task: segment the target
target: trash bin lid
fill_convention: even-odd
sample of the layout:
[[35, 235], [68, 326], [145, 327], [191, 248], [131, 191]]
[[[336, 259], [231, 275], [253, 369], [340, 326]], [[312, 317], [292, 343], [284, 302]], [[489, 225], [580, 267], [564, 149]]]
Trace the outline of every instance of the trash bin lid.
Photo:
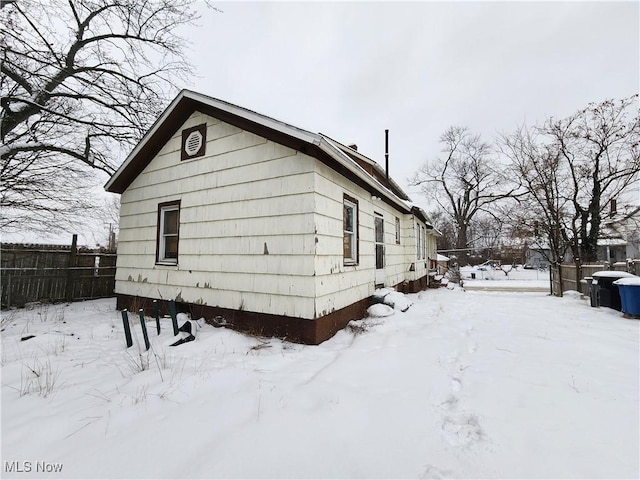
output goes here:
[[619, 278], [634, 277], [636, 276], [627, 272], [619, 271], [604, 270], [606, 271], [600, 271], [593, 273], [594, 280], [594, 282], [596, 277], [605, 278], [605, 277], [612, 278]]
[[628, 277], [622, 278], [613, 282], [615, 285], [632, 286], [640, 286], [640, 277], [634, 276], [632, 277]]

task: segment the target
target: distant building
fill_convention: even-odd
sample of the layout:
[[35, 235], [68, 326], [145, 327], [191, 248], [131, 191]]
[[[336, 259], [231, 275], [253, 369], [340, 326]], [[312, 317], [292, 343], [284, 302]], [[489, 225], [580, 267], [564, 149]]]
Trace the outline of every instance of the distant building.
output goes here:
[[640, 206], [627, 206], [620, 210], [616, 207], [616, 202], [612, 200], [610, 216], [603, 223], [602, 233], [598, 241], [598, 260], [613, 263], [623, 261], [627, 259], [640, 259]]
[[443, 275], [448, 271], [449, 267], [449, 257], [439, 254], [437, 254], [436, 265], [437, 273], [441, 275]]
[[533, 268], [548, 268], [551, 262], [552, 254], [549, 245], [544, 242], [533, 242], [527, 249], [525, 253], [526, 262], [526, 266]]

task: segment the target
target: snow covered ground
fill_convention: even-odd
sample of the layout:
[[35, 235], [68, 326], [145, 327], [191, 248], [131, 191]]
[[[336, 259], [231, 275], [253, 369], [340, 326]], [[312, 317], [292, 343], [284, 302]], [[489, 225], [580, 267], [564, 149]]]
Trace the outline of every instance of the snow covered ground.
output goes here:
[[639, 478], [639, 323], [607, 308], [593, 308], [576, 296], [550, 297], [542, 293], [473, 292], [443, 288], [408, 296], [413, 305], [403, 314], [397, 307], [393, 315], [357, 321], [320, 346], [304, 346], [273, 339], [254, 338], [196, 321], [196, 341], [169, 348], [173, 340], [170, 320], [162, 319], [163, 334], [156, 336], [154, 319], [147, 322], [153, 349], [143, 352], [140, 324], [133, 324], [134, 346], [126, 350], [121, 317], [110, 299], [2, 313], [2, 478], [590, 478]]
[[525, 269], [521, 266], [515, 266], [507, 265], [500, 268], [484, 267], [473, 267], [469, 266], [461, 268], [461, 279], [466, 290], [501, 291], [509, 290], [511, 291], [550, 292], [550, 274], [549, 270]]

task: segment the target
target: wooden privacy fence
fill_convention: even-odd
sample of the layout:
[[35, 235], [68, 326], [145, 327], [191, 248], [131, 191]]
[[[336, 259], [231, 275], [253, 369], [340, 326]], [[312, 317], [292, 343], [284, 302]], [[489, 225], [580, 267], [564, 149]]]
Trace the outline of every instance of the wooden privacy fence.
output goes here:
[[583, 291], [584, 285], [580, 281], [586, 277], [590, 277], [596, 272], [605, 270], [620, 271], [625, 271], [640, 276], [640, 260], [637, 259], [626, 262], [619, 262], [612, 264], [605, 264], [583, 265], [578, 272], [575, 265], [560, 265], [561, 272], [557, 267], [551, 267], [551, 279], [554, 296], [562, 296], [563, 292], [571, 290], [587, 293]]
[[72, 245], [62, 246], [10, 244], [0, 244], [0, 279], [1, 289], [0, 296], [2, 308], [21, 307], [30, 302], [43, 301], [55, 303], [56, 302], [84, 300], [114, 296], [116, 256], [115, 252], [103, 249], [91, 250], [82, 248], [78, 249], [76, 245], [77, 238], [74, 234]]

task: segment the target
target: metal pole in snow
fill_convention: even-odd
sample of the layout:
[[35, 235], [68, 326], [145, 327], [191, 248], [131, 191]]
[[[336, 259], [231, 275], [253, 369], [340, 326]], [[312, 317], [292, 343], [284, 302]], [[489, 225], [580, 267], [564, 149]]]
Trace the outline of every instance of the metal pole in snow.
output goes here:
[[123, 322], [126, 341], [127, 348], [131, 347], [133, 345], [130, 328], [128, 317], [128, 313], [127, 309], [125, 309], [121, 311]]
[[153, 308], [156, 321], [157, 329], [157, 334], [160, 335], [161, 329], [159, 317], [159, 309], [157, 300], [153, 300]]
[[146, 350], [149, 350], [150, 346], [147, 332], [146, 325], [144, 317], [144, 313], [143, 309], [140, 309], [139, 312], [140, 321], [144, 340], [145, 344]]
[[177, 316], [175, 302], [174, 300], [170, 300], [169, 303], [169, 308], [172, 321], [174, 336], [178, 335], [178, 331]]

